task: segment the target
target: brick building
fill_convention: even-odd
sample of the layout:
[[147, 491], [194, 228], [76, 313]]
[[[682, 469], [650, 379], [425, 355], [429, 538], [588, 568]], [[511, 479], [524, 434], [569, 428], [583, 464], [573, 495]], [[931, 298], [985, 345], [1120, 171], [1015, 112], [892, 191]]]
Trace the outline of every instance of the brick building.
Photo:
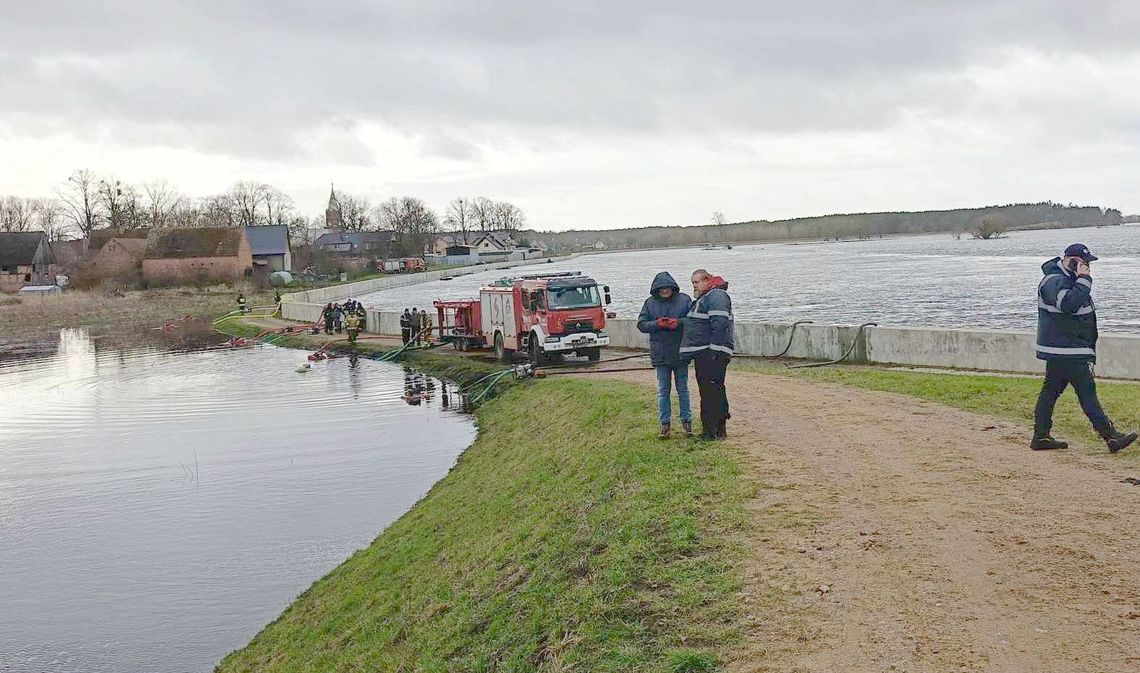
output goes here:
[[235, 282], [252, 274], [253, 261], [249, 242], [244, 228], [180, 228], [153, 232], [148, 236], [146, 250], [142, 262], [143, 277], [150, 285], [177, 285], [210, 282]]

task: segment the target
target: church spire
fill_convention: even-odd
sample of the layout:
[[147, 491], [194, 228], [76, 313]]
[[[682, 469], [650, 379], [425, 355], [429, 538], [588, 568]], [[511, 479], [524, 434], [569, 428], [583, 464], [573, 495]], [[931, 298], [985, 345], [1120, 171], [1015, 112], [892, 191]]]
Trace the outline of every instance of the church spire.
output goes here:
[[326, 209], [326, 228], [332, 230], [338, 231], [343, 230], [342, 213], [342, 209], [335, 193], [335, 186], [330, 182], [330, 194], [328, 206]]

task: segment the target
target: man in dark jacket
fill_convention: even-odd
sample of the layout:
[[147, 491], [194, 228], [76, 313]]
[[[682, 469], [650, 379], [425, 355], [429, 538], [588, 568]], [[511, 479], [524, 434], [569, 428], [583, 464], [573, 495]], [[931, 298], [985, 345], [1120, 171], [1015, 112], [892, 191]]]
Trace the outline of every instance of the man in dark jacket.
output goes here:
[[407, 345], [410, 339], [411, 333], [411, 316], [409, 309], [405, 308], [404, 312], [400, 317], [400, 326], [403, 344]]
[[695, 361], [696, 375], [701, 398], [702, 439], [722, 439], [726, 437], [726, 422], [730, 417], [725, 385], [726, 369], [733, 354], [734, 342], [733, 316], [731, 299], [727, 292], [728, 284], [722, 277], [710, 275], [705, 269], [698, 269], [691, 278], [696, 298], [683, 322], [683, 331], [680, 352], [683, 361]]
[[1094, 304], [1091, 297], [1092, 281], [1090, 263], [1098, 259], [1083, 244], [1073, 244], [1066, 249], [1063, 256], [1049, 260], [1042, 267], [1044, 275], [1038, 290], [1038, 325], [1036, 347], [1037, 357], [1046, 361], [1046, 376], [1035, 408], [1035, 425], [1031, 448], [1035, 450], [1064, 449], [1068, 444], [1050, 437], [1054, 404], [1069, 384], [1073, 385], [1083, 410], [1095, 429], [1107, 443], [1110, 452], [1115, 453], [1132, 444], [1138, 438], [1136, 433], [1124, 434], [1117, 431], [1101, 407], [1096, 392], [1094, 372], [1098, 334]]
[[692, 436], [691, 409], [688, 388], [688, 363], [681, 360], [680, 351], [682, 335], [680, 321], [688, 312], [691, 301], [688, 296], [680, 292], [679, 286], [668, 272], [657, 273], [651, 285], [650, 296], [645, 302], [638, 318], [638, 330], [649, 335], [650, 343], [651, 361], [657, 372], [659, 418], [661, 426], [660, 437], [667, 440], [671, 430], [671, 387], [675, 380], [680, 409], [680, 417], [686, 437]]

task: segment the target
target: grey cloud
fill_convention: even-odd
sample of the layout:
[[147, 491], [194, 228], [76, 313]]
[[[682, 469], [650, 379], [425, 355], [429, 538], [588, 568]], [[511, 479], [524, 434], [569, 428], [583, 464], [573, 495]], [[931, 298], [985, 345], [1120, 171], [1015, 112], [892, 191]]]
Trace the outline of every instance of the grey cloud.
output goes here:
[[904, 110], [953, 111], [977, 92], [960, 74], [966, 67], [996, 63], [1013, 48], [1047, 54], [1093, 54], [1107, 58], [1134, 53], [1140, 10], [1132, 3], [1102, 0], [1080, 3], [1054, 1], [860, 2], [837, 0], [791, 3], [587, 2], [550, 5], [522, 0], [393, 2], [150, 2], [119, 0], [103, 6], [57, 2], [11, 4], [0, 27], [0, 86], [7, 94], [0, 116], [50, 115], [83, 125], [100, 124], [126, 143], [131, 135], [169, 134], [171, 141], [205, 149], [262, 156], [298, 151], [297, 135], [339, 118], [378, 121], [424, 137], [424, 153], [461, 158], [475, 157], [475, 143], [492, 140], [489, 129], [542, 138], [552, 130], [602, 134], [818, 131], [880, 129], [895, 123]]

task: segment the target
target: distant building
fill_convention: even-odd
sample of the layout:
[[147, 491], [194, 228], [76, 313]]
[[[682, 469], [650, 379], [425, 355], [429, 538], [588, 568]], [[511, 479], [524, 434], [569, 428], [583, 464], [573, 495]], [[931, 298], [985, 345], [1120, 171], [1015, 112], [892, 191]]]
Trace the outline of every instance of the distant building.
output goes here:
[[608, 247], [603, 240], [598, 240], [592, 247], [597, 250], [604, 250]]
[[502, 252], [509, 252], [515, 249], [516, 243], [507, 232], [483, 232], [478, 234], [471, 244], [481, 252], [495, 253]]
[[478, 234], [473, 232], [469, 232], [465, 235], [461, 232], [441, 233], [434, 238], [429, 246], [428, 252], [432, 254], [440, 256], [452, 254], [468, 254], [467, 251], [454, 253], [448, 252], [449, 249], [464, 248], [472, 247]]
[[249, 241], [244, 228], [179, 228], [152, 232], [147, 241], [147, 248], [142, 263], [143, 278], [150, 284], [169, 284], [174, 285], [213, 281], [218, 282], [233, 282], [241, 279], [252, 272], [253, 262]]
[[343, 215], [341, 206], [336, 196], [334, 187], [330, 185], [330, 195], [328, 204], [325, 214], [325, 228], [333, 232], [338, 232], [343, 231]]
[[395, 234], [390, 231], [369, 231], [367, 232], [332, 232], [323, 234], [313, 242], [313, 249], [322, 251], [346, 258], [382, 258], [387, 256]]
[[42, 286], [55, 284], [56, 262], [50, 242], [44, 232], [0, 232], [0, 291], [15, 292], [26, 286]]
[[120, 238], [116, 237], [108, 240], [101, 245], [89, 258], [83, 272], [94, 278], [118, 278], [137, 277], [141, 270], [142, 261], [146, 250], [147, 238]]
[[287, 225], [267, 225], [261, 226], [246, 227], [246, 235], [250, 246], [254, 267], [270, 272], [277, 271], [292, 271], [292, 256]]

